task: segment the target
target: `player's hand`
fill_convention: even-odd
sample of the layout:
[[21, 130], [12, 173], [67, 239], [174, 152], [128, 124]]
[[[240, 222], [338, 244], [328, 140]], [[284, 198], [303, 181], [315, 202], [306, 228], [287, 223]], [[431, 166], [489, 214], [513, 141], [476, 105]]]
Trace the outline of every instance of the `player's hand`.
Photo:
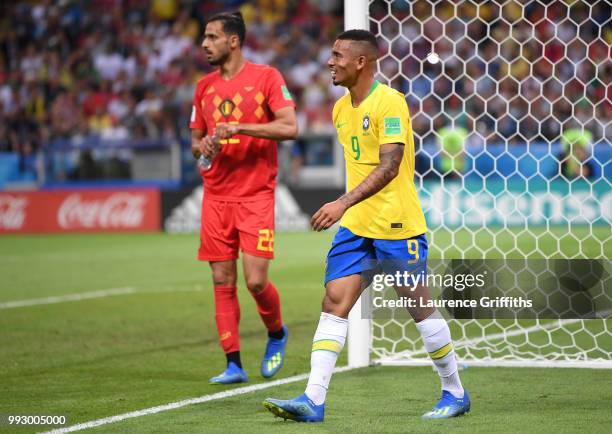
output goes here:
[[347, 207], [342, 201], [338, 200], [324, 204], [312, 217], [311, 222], [312, 227], [315, 231], [319, 231], [327, 229], [340, 220], [340, 219], [346, 211]]
[[215, 127], [214, 131], [214, 135], [218, 136], [222, 140], [228, 139], [235, 135], [239, 133], [239, 125], [235, 124], [220, 124]]
[[200, 151], [207, 159], [212, 160], [219, 153], [220, 149], [220, 144], [218, 139], [214, 136], [206, 136], [200, 141], [199, 148], [200, 146]]

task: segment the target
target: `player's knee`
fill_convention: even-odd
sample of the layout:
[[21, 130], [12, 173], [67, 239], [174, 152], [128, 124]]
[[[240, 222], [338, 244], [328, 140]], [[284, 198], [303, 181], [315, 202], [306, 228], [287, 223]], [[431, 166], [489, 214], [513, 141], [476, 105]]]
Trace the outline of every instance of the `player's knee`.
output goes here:
[[213, 269], [213, 281], [215, 285], [230, 286], [235, 286], [237, 279], [236, 273], [230, 270], [222, 269]]
[[335, 306], [334, 302], [331, 299], [328, 295], [325, 295], [322, 301], [322, 305], [321, 308], [322, 312], [329, 313], [333, 313], [330, 311], [334, 310]]
[[233, 278], [222, 276], [218, 276], [220, 277], [213, 277], [213, 281], [214, 285], [223, 286], [236, 286], [236, 278], [231, 279]]
[[349, 315], [346, 307], [341, 301], [336, 299], [328, 294], [326, 294], [323, 299], [322, 304], [322, 311], [329, 314], [343, 318], [345, 318]]
[[260, 292], [265, 288], [267, 281], [267, 280], [260, 278], [249, 278], [246, 280], [246, 284], [249, 291], [255, 294], [259, 293]]

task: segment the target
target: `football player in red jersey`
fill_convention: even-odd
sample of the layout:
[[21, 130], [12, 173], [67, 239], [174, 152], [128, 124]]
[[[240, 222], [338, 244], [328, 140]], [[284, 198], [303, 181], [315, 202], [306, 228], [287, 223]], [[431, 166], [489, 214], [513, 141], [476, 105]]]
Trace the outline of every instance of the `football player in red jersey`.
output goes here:
[[196, 87], [190, 124], [192, 131], [192, 151], [195, 159], [203, 155], [213, 163], [208, 170], [200, 169], [204, 182], [200, 244], [198, 260], [210, 262], [213, 277], [217, 328], [221, 345], [227, 357], [227, 369], [209, 381], [216, 384], [228, 384], [249, 381], [240, 359], [239, 327], [240, 309], [236, 292], [238, 251], [242, 250], [242, 262], [247, 288], [255, 300], [258, 311], [268, 331], [268, 342], [261, 365], [261, 374], [267, 378], [273, 376], [282, 366], [288, 334], [286, 326], [282, 322], [279, 296], [276, 288], [268, 278], [269, 262], [274, 256], [274, 193], [277, 170], [277, 141], [295, 138], [298, 132], [295, 105], [280, 73], [272, 66], [252, 64], [244, 58], [241, 49], [246, 33], [243, 18], [239, 12], [215, 15], [208, 20], [202, 45], [209, 63], [220, 68], [199, 80]]

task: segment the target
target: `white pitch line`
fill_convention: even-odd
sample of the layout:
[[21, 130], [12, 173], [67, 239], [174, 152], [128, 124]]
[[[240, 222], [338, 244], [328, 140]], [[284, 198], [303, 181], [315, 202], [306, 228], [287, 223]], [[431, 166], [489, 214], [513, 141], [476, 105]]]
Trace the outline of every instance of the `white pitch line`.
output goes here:
[[[99, 419], [46, 432], [42, 434], [60, 434], [72, 432], [118, 422], [124, 420], [181, 408], [187, 406], [236, 396], [273, 387], [291, 383], [307, 379], [309, 374], [301, 374], [273, 381], [225, 391], [170, 403], [149, 408]], [[346, 366], [334, 369], [335, 373], [343, 372], [351, 370], [356, 368]]]
[[201, 288], [197, 287], [191, 288], [167, 289], [137, 290], [132, 287], [126, 287], [122, 288], [114, 288], [102, 290], [55, 296], [34, 299], [30, 299], [11, 301], [0, 303], [0, 310], [22, 307], [51, 304], [92, 299], [101, 298], [112, 296], [125, 295], [140, 293], [164, 293], [187, 292], [200, 292], [205, 291]]
[[19, 300], [0, 303], [0, 309], [7, 309], [30, 306], [54, 304], [65, 302], [85, 300], [118, 295], [130, 294], [137, 291], [131, 287], [125, 287], [123, 288], [114, 288], [102, 290], [57, 296], [53, 296], [42, 298]]

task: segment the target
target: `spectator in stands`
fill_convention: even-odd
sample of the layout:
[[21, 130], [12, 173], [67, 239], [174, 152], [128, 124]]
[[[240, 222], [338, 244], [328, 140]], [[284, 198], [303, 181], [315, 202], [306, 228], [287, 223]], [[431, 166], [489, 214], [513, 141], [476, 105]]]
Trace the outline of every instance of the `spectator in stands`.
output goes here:
[[51, 120], [51, 132], [52, 136], [62, 138], [68, 138], [75, 133], [75, 131], [81, 120], [81, 115], [76, 98], [75, 92], [72, 90], [68, 91], [62, 87], [52, 105], [50, 114]]
[[593, 137], [592, 133], [576, 126], [575, 127], [566, 129], [563, 133], [561, 138], [562, 152], [560, 156], [561, 166], [561, 174], [569, 179], [580, 177], [585, 178], [591, 178], [594, 174], [594, 164], [590, 158], [590, 149]]
[[104, 51], [94, 56], [93, 63], [102, 80], [107, 80], [111, 81], [116, 80], [119, 74], [124, 68], [124, 59], [115, 48], [112, 44], [108, 44]]
[[0, 100], [0, 152], [6, 152], [11, 150], [11, 144], [9, 134], [8, 122], [8, 118], [4, 112], [2, 100]]
[[444, 177], [455, 178], [460, 178], [466, 169], [466, 163], [464, 149], [467, 137], [469, 133], [465, 128], [448, 126], [442, 128], [437, 131], [441, 151], [439, 155], [440, 172]]
[[90, 131], [97, 136], [102, 136], [103, 131], [111, 127], [112, 123], [112, 119], [107, 112], [105, 107], [98, 106], [93, 114], [88, 118]]

